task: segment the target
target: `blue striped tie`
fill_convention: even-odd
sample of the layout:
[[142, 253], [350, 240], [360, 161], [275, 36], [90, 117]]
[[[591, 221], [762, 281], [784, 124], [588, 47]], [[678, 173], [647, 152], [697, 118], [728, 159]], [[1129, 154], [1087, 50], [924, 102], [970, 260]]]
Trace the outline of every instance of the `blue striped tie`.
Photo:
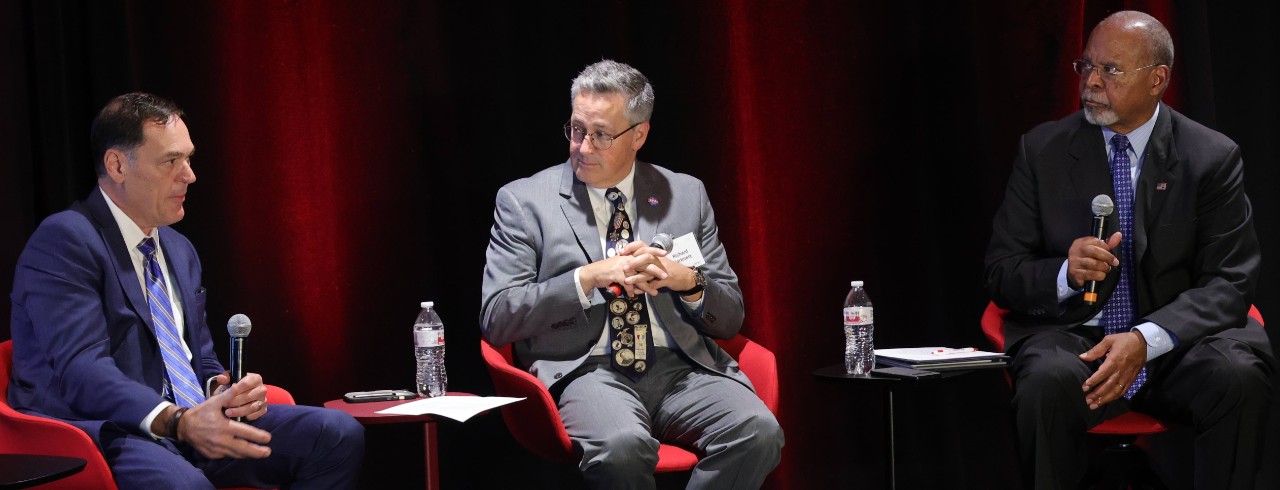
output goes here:
[[181, 407], [193, 407], [204, 400], [195, 374], [182, 348], [172, 311], [167, 287], [158, 261], [155, 256], [156, 249], [153, 238], [147, 237], [137, 246], [143, 254], [145, 261], [146, 295], [152, 316], [156, 337], [159, 343], [172, 390], [174, 402]]
[[[1126, 331], [1132, 327], [1133, 317], [1133, 276], [1135, 267], [1132, 241], [1134, 225], [1133, 209], [1134, 191], [1132, 182], [1131, 163], [1128, 152], [1131, 145], [1126, 135], [1117, 134], [1112, 137], [1110, 142], [1113, 148], [1111, 167], [1119, 225], [1122, 238], [1120, 249], [1121, 270], [1116, 287], [1103, 310], [1104, 334], [1109, 335]], [[1146, 381], [1146, 369], [1145, 364], [1124, 396], [1130, 399]]]

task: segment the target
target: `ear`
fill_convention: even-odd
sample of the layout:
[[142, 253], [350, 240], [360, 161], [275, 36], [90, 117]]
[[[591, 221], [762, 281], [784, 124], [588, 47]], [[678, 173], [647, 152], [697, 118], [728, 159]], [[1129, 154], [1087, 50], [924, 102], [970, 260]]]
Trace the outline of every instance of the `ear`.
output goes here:
[[1170, 67], [1166, 65], [1159, 65], [1151, 70], [1151, 74], [1149, 77], [1149, 93], [1154, 96], [1159, 97], [1166, 89], [1170, 81], [1169, 77], [1170, 73]]
[[103, 160], [106, 177], [118, 184], [123, 182], [128, 169], [128, 156], [118, 149], [113, 148], [108, 150], [104, 153]]
[[642, 147], [647, 140], [648, 131], [650, 128], [650, 122], [644, 122], [637, 126], [633, 130], [636, 134], [635, 138], [632, 141], [632, 146], [631, 151], [636, 152]]

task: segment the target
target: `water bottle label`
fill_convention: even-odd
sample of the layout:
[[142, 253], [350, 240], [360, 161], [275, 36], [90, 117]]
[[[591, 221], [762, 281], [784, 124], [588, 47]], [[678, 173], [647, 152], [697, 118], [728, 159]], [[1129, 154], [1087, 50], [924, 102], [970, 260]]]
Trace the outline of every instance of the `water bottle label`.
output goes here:
[[874, 323], [873, 314], [873, 307], [847, 307], [843, 309], [844, 325], [848, 326], [867, 325]]
[[432, 347], [445, 345], [444, 330], [418, 330], [414, 332], [415, 344], [416, 347]]

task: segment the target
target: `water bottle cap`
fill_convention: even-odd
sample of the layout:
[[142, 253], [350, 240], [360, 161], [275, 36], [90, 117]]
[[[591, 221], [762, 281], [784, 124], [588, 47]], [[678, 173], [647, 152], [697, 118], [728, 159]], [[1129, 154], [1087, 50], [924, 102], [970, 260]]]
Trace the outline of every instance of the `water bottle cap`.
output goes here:
[[433, 301], [426, 301], [420, 303], [420, 307], [425, 309], [426, 308], [431, 308], [435, 305]]
[[856, 280], [855, 281], [851, 281], [851, 287], [861, 287], [864, 285], [864, 281]]

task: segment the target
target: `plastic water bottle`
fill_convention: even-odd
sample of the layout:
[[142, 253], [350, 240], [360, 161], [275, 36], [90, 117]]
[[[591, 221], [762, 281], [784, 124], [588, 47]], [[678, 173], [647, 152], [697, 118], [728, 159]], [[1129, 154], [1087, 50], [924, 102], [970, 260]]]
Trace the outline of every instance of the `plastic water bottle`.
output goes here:
[[442, 321], [434, 309], [434, 302], [421, 302], [421, 310], [414, 324], [414, 333], [416, 364], [416, 390], [419, 396], [426, 397], [443, 396], [447, 390], [447, 376], [445, 366], [445, 339]]
[[863, 286], [863, 281], [851, 281], [852, 288], [845, 298], [843, 310], [845, 341], [845, 367], [848, 374], [860, 376], [868, 376], [875, 365], [874, 340], [874, 315], [872, 303]]

